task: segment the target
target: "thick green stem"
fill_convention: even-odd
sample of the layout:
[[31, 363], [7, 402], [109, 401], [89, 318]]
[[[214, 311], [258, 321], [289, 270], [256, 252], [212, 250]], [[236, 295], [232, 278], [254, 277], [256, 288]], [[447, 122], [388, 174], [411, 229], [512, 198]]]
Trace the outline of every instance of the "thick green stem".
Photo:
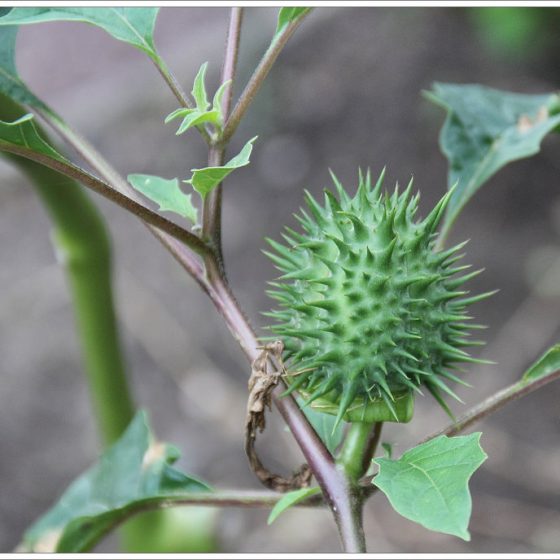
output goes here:
[[[117, 439], [133, 417], [134, 408], [127, 383], [117, 330], [111, 285], [111, 256], [110, 243], [103, 220], [95, 207], [81, 187], [68, 178], [50, 169], [24, 158], [10, 155], [11, 160], [32, 180], [33, 185], [50, 215], [54, 227], [53, 238], [59, 258], [66, 270], [71, 288], [79, 334], [82, 346], [86, 373], [90, 387], [95, 413], [104, 445], [110, 444]], [[0, 118], [10, 120], [18, 118], [26, 112], [9, 99], [2, 97], [0, 107]]]
[[72, 181], [42, 166], [26, 161], [26, 174], [32, 178], [37, 191], [49, 213], [54, 225], [53, 238], [57, 253], [68, 275], [91, 396], [103, 443], [107, 445], [118, 439], [133, 417], [134, 407], [127, 382], [116, 322], [111, 283], [111, 249], [104, 223], [96, 208], [82, 189]]
[[346, 436], [343, 447], [337, 460], [338, 464], [343, 467], [350, 480], [355, 484], [367, 472], [381, 433], [382, 422], [370, 423], [355, 422], [350, 425], [348, 433]]

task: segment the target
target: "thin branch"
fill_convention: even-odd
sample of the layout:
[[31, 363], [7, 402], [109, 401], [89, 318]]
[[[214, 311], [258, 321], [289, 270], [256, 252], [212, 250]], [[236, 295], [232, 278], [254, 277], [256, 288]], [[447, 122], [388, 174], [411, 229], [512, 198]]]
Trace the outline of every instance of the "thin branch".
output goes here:
[[200, 255], [208, 255], [212, 250], [198, 237], [132, 199], [119, 192], [103, 181], [71, 163], [67, 163], [16, 145], [1, 145], [0, 149], [26, 158], [59, 172], [64, 175], [76, 180], [88, 188], [110, 200], [144, 221], [184, 243]]
[[159, 55], [155, 58], [151, 58], [154, 64], [176, 98], [181, 106], [189, 109], [193, 108], [193, 105], [173, 74], [169, 69], [163, 59]]
[[474, 407], [455, 422], [443, 429], [423, 439], [421, 443], [431, 440], [440, 435], [446, 435], [451, 436], [462, 432], [475, 423], [485, 418], [500, 409], [507, 404], [533, 392], [542, 387], [555, 380], [560, 379], [560, 370], [559, 370], [546, 375], [531, 381], [520, 381], [500, 391], [489, 397]]
[[[161, 75], [179, 102], [181, 106], [189, 109], [193, 108], [193, 104], [183, 90], [173, 74], [162, 59], [158, 54], [156, 58], [150, 57]], [[207, 130], [201, 125], [196, 127], [199, 131], [205, 141], [209, 146], [212, 142], [211, 137]]]
[[[139, 203], [141, 199], [138, 193], [102, 155], [84, 138], [65, 123], [55, 114], [37, 111], [41, 118], [59, 134], [68, 146], [75, 150], [85, 162], [118, 191]], [[179, 263], [197, 282], [204, 292], [208, 293], [209, 286], [206, 281], [204, 268], [194, 253], [186, 246], [168, 234], [151, 225], [144, 223], [151, 232], [171, 253]]]
[[233, 91], [233, 81], [235, 77], [239, 51], [239, 45], [244, 12], [243, 7], [232, 7], [231, 12], [228, 33], [226, 41], [226, 46], [222, 72], [222, 83], [232, 80], [222, 99], [222, 106], [221, 108], [224, 119], [227, 119], [230, 113]]
[[40, 109], [35, 109], [35, 113], [60, 136], [67, 146], [73, 150], [100, 176], [115, 189], [138, 202], [143, 201], [139, 194], [125, 179], [97, 150], [93, 145], [80, 134], [74, 130], [57, 115], [51, 112], [44, 111]]
[[[222, 252], [221, 229], [222, 185], [220, 184], [207, 195], [203, 203], [202, 232], [202, 238], [211, 244], [217, 256], [217, 266], [207, 266], [208, 275], [211, 280], [214, 276], [214, 268], [221, 276], [225, 275]], [[233, 85], [236, 72], [243, 15], [243, 7], [233, 7], [231, 11], [220, 83], [231, 82], [222, 100], [221, 110], [224, 121], [228, 118], [232, 99]], [[221, 142], [220, 146], [212, 146], [209, 151], [208, 164], [211, 167], [223, 165], [225, 153], [225, 144]]]
[[[165, 499], [146, 504], [146, 509], [154, 509], [174, 507], [185, 505], [201, 505], [223, 507], [272, 507], [278, 503], [285, 494], [275, 492], [259, 491], [253, 491], [225, 490], [212, 493], [193, 493], [186, 496], [171, 496]], [[315, 507], [324, 505], [323, 496], [317, 493], [294, 505], [304, 507]]]
[[[88, 549], [79, 552], [86, 552], [92, 548], [109, 532], [139, 513], [144, 512], [185, 506], [190, 505], [224, 508], [224, 507], [253, 508], [257, 507], [272, 508], [285, 496], [280, 493], [261, 491], [224, 490], [215, 492], [205, 492], [171, 496], [164, 499], [158, 498], [149, 499], [129, 509], [121, 516], [113, 518], [111, 525], [98, 535], [95, 541], [88, 544]], [[303, 507], [308, 508], [321, 507], [324, 503], [322, 495], [315, 494], [293, 505], [297, 507]], [[31, 552], [25, 543], [20, 543], [13, 552], [21, 553]]]
[[227, 143], [234, 133], [240, 122], [255, 96], [263, 84], [274, 63], [288, 41], [302, 22], [311, 9], [310, 9], [295, 20], [289, 23], [274, 39], [261, 60], [241, 95], [225, 125], [221, 138], [222, 143]]
[[[421, 440], [418, 445], [431, 440], [441, 435], [454, 436], [464, 431], [477, 422], [484, 419], [511, 402], [527, 395], [548, 384], [560, 378], [560, 370], [558, 370], [531, 381], [520, 381], [505, 388], [499, 391], [472, 408], [455, 422]], [[368, 497], [378, 490], [370, 484], [373, 478], [369, 476], [361, 479], [360, 484], [365, 490]]]

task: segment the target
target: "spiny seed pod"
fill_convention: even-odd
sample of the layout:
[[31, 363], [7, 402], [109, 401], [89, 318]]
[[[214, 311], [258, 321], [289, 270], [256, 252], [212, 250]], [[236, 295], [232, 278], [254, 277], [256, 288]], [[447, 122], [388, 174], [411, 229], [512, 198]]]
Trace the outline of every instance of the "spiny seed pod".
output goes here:
[[391, 197], [381, 193], [383, 173], [372, 189], [369, 173], [364, 178], [361, 173], [356, 194], [352, 199], [333, 174], [338, 199], [326, 189], [323, 207], [306, 191], [306, 200], [310, 214], [304, 210], [296, 217], [303, 227], [303, 234], [287, 229], [283, 236], [287, 246], [267, 239], [274, 252], [265, 252], [283, 274], [267, 294], [279, 302], [279, 309], [265, 314], [278, 322], [268, 328], [284, 343], [290, 393], [297, 390], [305, 399], [305, 403], [337, 415], [337, 421], [409, 421], [412, 415], [414, 392], [425, 386], [448, 413], [449, 409], [442, 396], [443, 392], [458, 398], [446, 384], [446, 379], [467, 385], [452, 373], [460, 362], [482, 362], [471, 357], [461, 348], [482, 343], [468, 340], [468, 330], [481, 326], [467, 324], [466, 306], [491, 294], [469, 297], [459, 288], [481, 270], [458, 276], [470, 267], [455, 265], [464, 256], [458, 253], [466, 242], [444, 251], [435, 249], [436, 230], [451, 195], [445, 195], [424, 221], [415, 221], [419, 195], [411, 196], [412, 180], [405, 192], [399, 194], [397, 186]]

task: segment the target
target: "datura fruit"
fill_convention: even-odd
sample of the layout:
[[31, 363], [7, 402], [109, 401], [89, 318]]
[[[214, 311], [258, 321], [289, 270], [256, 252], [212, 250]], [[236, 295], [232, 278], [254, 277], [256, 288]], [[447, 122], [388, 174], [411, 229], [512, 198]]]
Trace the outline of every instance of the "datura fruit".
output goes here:
[[436, 229], [446, 208], [451, 192], [447, 193], [423, 221], [416, 220], [419, 195], [412, 195], [412, 182], [401, 195], [397, 186], [391, 196], [381, 192], [383, 172], [373, 188], [368, 174], [364, 177], [361, 173], [356, 195], [351, 198], [333, 174], [338, 197], [326, 189], [322, 206], [306, 191], [307, 211], [302, 209], [296, 217], [303, 227], [302, 234], [288, 228], [283, 235], [286, 245], [267, 239], [273, 250], [267, 253], [282, 274], [268, 294], [279, 302], [279, 308], [264, 314], [276, 320], [269, 328], [274, 336], [266, 338], [283, 340], [289, 392], [297, 391], [311, 406], [337, 416], [337, 422], [410, 421], [413, 411], [414, 393], [425, 387], [449, 414], [449, 409], [443, 397], [444, 392], [457, 398], [445, 381], [466, 384], [454, 374], [459, 362], [477, 362], [462, 348], [481, 343], [469, 340], [469, 330], [481, 326], [468, 324], [467, 306], [491, 294], [469, 297], [460, 287], [481, 271], [465, 273], [469, 266], [457, 266], [464, 243], [440, 252], [436, 247]]

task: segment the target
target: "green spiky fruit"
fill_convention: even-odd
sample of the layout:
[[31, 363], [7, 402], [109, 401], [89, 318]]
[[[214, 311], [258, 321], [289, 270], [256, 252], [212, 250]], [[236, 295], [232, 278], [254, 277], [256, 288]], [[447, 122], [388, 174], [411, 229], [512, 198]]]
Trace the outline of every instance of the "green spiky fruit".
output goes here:
[[304, 210], [297, 217], [303, 228], [302, 234], [289, 229], [283, 235], [287, 246], [267, 239], [274, 251], [267, 253], [283, 274], [268, 293], [279, 302], [279, 309], [265, 314], [277, 321], [268, 328], [284, 342], [290, 391], [297, 391], [305, 397], [306, 403], [350, 421], [409, 421], [412, 415], [413, 393], [425, 386], [449, 413], [442, 393], [456, 396], [446, 384], [447, 380], [463, 382], [452, 373], [460, 362], [477, 362], [462, 349], [477, 342], [468, 342], [469, 328], [466, 306], [490, 294], [468, 297], [460, 286], [480, 271], [461, 275], [469, 266], [456, 266], [464, 243], [446, 251], [438, 251], [435, 246], [436, 230], [449, 199], [449, 192], [423, 221], [415, 220], [419, 195], [411, 196], [411, 185], [400, 195], [397, 187], [391, 197], [381, 193], [382, 175], [372, 189], [369, 174], [361, 176], [355, 196], [351, 198], [333, 175], [338, 197], [327, 191], [322, 206], [306, 191], [309, 213]]

